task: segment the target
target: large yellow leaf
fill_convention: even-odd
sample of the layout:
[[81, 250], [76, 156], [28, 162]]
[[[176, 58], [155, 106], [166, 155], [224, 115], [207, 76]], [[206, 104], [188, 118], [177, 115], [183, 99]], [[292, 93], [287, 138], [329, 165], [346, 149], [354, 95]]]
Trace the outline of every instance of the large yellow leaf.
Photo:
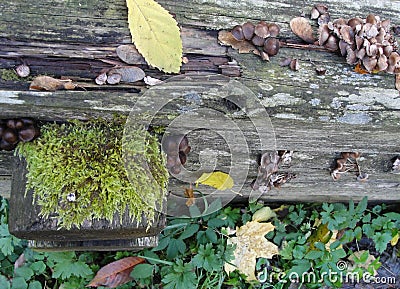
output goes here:
[[223, 190], [230, 189], [233, 187], [234, 183], [232, 178], [227, 174], [226, 173], [217, 171], [218, 172], [207, 173], [203, 173], [200, 178], [196, 180], [196, 184], [200, 183], [202, 184], [211, 186], [219, 190]]
[[147, 63], [165, 72], [171, 72], [176, 73], [180, 70], [182, 55], [182, 43], [179, 29], [175, 20], [166, 10], [153, 0], [127, 0], [129, 29], [131, 33], [133, 42], [138, 50], [144, 57]]

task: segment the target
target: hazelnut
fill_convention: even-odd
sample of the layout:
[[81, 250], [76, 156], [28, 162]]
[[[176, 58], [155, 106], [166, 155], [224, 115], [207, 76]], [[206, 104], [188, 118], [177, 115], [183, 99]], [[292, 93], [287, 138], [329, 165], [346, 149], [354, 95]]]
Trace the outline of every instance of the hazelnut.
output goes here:
[[244, 37], [247, 40], [251, 40], [254, 34], [255, 28], [254, 24], [251, 23], [251, 22], [247, 22], [242, 25], [242, 29]]
[[232, 30], [231, 32], [233, 37], [237, 40], [240, 41], [244, 40], [244, 36], [242, 28], [242, 26], [238, 25], [236, 25]]
[[274, 38], [268, 38], [265, 42], [263, 48], [263, 49], [269, 56], [273, 56], [277, 54], [279, 52], [280, 44], [278, 39]]

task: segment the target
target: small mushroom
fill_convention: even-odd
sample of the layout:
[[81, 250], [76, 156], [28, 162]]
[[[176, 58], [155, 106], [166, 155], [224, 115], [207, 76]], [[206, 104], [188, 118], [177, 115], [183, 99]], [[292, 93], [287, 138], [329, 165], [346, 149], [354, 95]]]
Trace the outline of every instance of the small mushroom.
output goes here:
[[326, 24], [330, 22], [330, 17], [329, 13], [327, 13], [320, 15], [320, 16], [317, 21], [320, 26], [324, 24]]
[[263, 48], [263, 49], [269, 56], [273, 56], [277, 54], [279, 52], [280, 44], [278, 39], [274, 38], [268, 38], [265, 42]]
[[321, 14], [315, 6], [314, 6], [311, 11], [311, 15], [310, 18], [313, 19], [317, 19]]
[[254, 35], [251, 41], [254, 45], [259, 46], [263, 46], [264, 42], [265, 42], [265, 38], [255, 35]]
[[9, 128], [7, 128], [3, 133], [2, 140], [3, 140], [12, 145], [16, 144], [18, 141], [18, 137], [16, 131]]
[[109, 75], [108, 75], [107, 79], [107, 83], [112, 85], [117, 84], [120, 82], [122, 77], [121, 74], [117, 73], [113, 73]]
[[328, 7], [326, 5], [322, 4], [317, 4], [314, 6], [320, 14], [324, 14], [328, 12]]
[[362, 60], [366, 54], [366, 50], [367, 49], [363, 48], [359, 50], [358, 50], [356, 54], [357, 58]]
[[247, 40], [251, 40], [254, 34], [255, 28], [254, 24], [251, 23], [251, 22], [247, 22], [242, 25], [242, 29], [244, 37]]
[[10, 129], [16, 129], [16, 120], [14, 119], [9, 119], [8, 121], [7, 119], [6, 126]]
[[268, 26], [269, 34], [270, 32], [270, 37], [276, 37], [278, 36], [280, 32], [280, 28], [277, 24], [273, 23], [270, 23]]
[[2, 138], [3, 134], [6, 129], [6, 126], [4, 124], [0, 124], [0, 140]]
[[31, 125], [29, 126], [24, 128], [19, 131], [18, 134], [19, 140], [23, 142], [27, 142], [31, 141], [36, 138], [39, 134], [39, 129], [35, 126]]
[[370, 14], [366, 17], [366, 23], [372, 24], [373, 25], [377, 24], [377, 20], [375, 16], [376, 15]]
[[97, 77], [96, 76], [95, 83], [99, 85], [104, 85], [107, 81], [107, 77], [108, 79], [106, 72], [102, 72], [104, 73], [100, 73]]
[[353, 44], [354, 42], [354, 33], [353, 29], [349, 26], [347, 25], [343, 25], [340, 29], [340, 34], [343, 40], [349, 44]]
[[340, 40], [339, 43], [339, 48], [342, 56], [346, 56], [347, 52], [347, 47], [351, 46], [343, 40]]
[[244, 40], [244, 36], [242, 26], [240, 25], [236, 25], [232, 30], [231, 32], [233, 37], [237, 40], [240, 41]]
[[16, 146], [15, 144], [11, 144], [6, 141], [3, 139], [1, 139], [0, 142], [0, 150], [12, 151]]
[[378, 70], [380, 71], [384, 71], [388, 68], [387, 57], [383, 54], [381, 54], [378, 59], [377, 66]]
[[359, 61], [358, 60], [356, 56], [356, 53], [352, 50], [350, 46], [349, 45], [346, 49], [347, 56], [346, 57], [346, 62], [351, 65], [355, 64]]
[[264, 51], [263, 50], [259, 51], [260, 53], [260, 55], [263, 61], [268, 61], [270, 60], [269, 55]]
[[18, 76], [24, 78], [30, 75], [30, 70], [29, 66], [28, 66], [25, 64], [21, 64], [19, 65], [15, 68], [15, 72], [16, 72]]
[[338, 50], [339, 46], [338, 48], [338, 40], [334, 35], [330, 35], [328, 39], [325, 44], [325, 46], [328, 50], [333, 51], [334, 51]]
[[375, 57], [371, 57], [365, 56], [362, 61], [362, 63], [368, 72], [372, 72], [374, 69], [377, 63], [377, 59]]
[[325, 44], [328, 39], [330, 35], [330, 31], [327, 24], [322, 24], [324, 25], [321, 25], [318, 31], [319, 36], [318, 41], [319, 45], [322, 46]]
[[351, 28], [355, 30], [357, 25], [359, 25], [363, 23], [363, 20], [360, 18], [356, 17], [354, 18], [353, 18], [349, 20], [348, 19], [347, 25], [351, 27]]
[[[254, 33], [258, 36], [262, 38], [266, 38], [270, 36], [269, 28], [267, 23], [263, 21], [261, 21], [255, 26], [255, 30]], [[258, 46], [260, 46], [259, 44]]]

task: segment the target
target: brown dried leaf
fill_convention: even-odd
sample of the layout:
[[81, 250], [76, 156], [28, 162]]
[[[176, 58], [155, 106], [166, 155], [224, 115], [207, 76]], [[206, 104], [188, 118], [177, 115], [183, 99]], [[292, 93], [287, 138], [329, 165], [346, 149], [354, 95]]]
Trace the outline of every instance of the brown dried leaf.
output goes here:
[[239, 53], [253, 53], [259, 56], [260, 56], [260, 52], [258, 50], [254, 45], [247, 41], [239, 41], [234, 38], [231, 32], [223, 30], [221, 30], [218, 35], [218, 40], [224, 45], [230, 46], [235, 49], [239, 51]]
[[103, 267], [99, 270], [94, 278], [86, 287], [94, 287], [103, 286], [109, 288], [115, 288], [128, 282], [132, 280], [130, 274], [134, 267], [138, 264], [145, 262], [145, 259], [140, 257], [127, 257], [111, 263]]
[[36, 76], [38, 77], [34, 78], [30, 85], [29, 89], [32, 90], [39, 90], [54, 91], [63, 89], [67, 90], [71, 90], [77, 87], [76, 86], [76, 85], [72, 83], [72, 80], [61, 80], [57, 79], [47, 76]]
[[306, 42], [311, 44], [315, 42], [315, 38], [313, 34], [313, 30], [312, 27], [307, 19], [303, 17], [295, 17], [297, 18], [293, 18], [290, 22], [290, 27], [294, 34], [295, 34], [299, 37]]
[[145, 76], [145, 74], [143, 70], [138, 67], [134, 66], [123, 66], [125, 67], [115, 68], [110, 70], [108, 74], [109, 76], [113, 74], [120, 74], [121, 76], [121, 81], [123, 82], [127, 82], [131, 83], [142, 80]]

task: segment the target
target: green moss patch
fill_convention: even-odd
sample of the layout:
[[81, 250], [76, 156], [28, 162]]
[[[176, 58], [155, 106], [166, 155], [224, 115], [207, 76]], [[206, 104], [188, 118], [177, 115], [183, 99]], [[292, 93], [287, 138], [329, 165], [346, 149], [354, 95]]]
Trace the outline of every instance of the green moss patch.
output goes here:
[[65, 228], [80, 227], [85, 220], [98, 219], [105, 219], [111, 221], [118, 214], [120, 220], [128, 208], [130, 217], [140, 221], [145, 216], [149, 227], [153, 222], [156, 214], [155, 208], [161, 204], [165, 195], [168, 178], [168, 173], [165, 167], [165, 157], [160, 151], [157, 139], [142, 128], [130, 128], [128, 136], [124, 136], [124, 121], [105, 122], [96, 120], [87, 123], [76, 121], [70, 124], [48, 124], [42, 127], [40, 137], [33, 142], [18, 145], [17, 153], [27, 161], [27, 191], [32, 189], [34, 193], [34, 200], [41, 208], [41, 214], [45, 217], [56, 214], [58, 219], [58, 227]]

